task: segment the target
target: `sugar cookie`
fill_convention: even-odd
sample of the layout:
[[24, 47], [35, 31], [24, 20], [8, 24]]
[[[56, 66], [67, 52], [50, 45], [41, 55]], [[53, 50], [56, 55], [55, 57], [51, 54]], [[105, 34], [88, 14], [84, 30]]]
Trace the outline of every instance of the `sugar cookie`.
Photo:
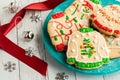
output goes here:
[[109, 50], [107, 46], [104, 38], [99, 32], [95, 31], [92, 30], [94, 29], [88, 28], [81, 28], [80, 31], [77, 31], [71, 34], [68, 42], [68, 47], [66, 55], [67, 55], [67, 63], [73, 65], [74, 65], [78, 68], [87, 69], [93, 69], [101, 67], [102, 65], [108, 63], [109, 61]]

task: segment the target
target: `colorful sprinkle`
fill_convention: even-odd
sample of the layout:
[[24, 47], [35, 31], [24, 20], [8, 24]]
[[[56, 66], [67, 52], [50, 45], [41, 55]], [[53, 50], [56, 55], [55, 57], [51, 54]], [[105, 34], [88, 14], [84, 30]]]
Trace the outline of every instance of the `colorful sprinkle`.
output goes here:
[[62, 30], [59, 31], [61, 32], [59, 33], [64, 34], [64, 31]]
[[58, 37], [56, 36], [54, 36], [54, 40], [57, 41], [58, 41]]
[[81, 54], [83, 55], [87, 55], [89, 59], [92, 55], [92, 53], [93, 55], [96, 51], [93, 45], [93, 43], [92, 45], [90, 39], [86, 39], [86, 37], [83, 41], [83, 45], [80, 46], [81, 49], [82, 47]]
[[82, 14], [80, 18], [82, 20], [83, 20], [84, 14]]
[[67, 14], [66, 16], [66, 20], [69, 20], [69, 16]]
[[74, 22], [77, 23], [79, 21], [75, 18], [73, 18]]

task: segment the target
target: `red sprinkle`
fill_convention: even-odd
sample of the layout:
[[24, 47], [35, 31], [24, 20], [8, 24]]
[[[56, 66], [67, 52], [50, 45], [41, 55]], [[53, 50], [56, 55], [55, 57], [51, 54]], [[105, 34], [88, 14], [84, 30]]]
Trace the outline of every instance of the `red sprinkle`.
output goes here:
[[99, 28], [111, 33], [112, 31], [112, 29], [108, 28], [109, 27], [103, 26], [103, 25], [98, 22], [100, 21], [94, 20], [94, 24]]
[[58, 45], [56, 45], [56, 50], [58, 51], [62, 51], [66, 49], [67, 47], [62, 43]]
[[72, 34], [72, 30], [69, 30], [70, 34]]
[[84, 25], [79, 24], [79, 26], [81, 29]]
[[63, 12], [59, 12], [52, 15], [53, 20], [54, 19], [60, 18], [64, 16], [64, 13]]
[[92, 18], [93, 20], [96, 16], [93, 14], [89, 16]]

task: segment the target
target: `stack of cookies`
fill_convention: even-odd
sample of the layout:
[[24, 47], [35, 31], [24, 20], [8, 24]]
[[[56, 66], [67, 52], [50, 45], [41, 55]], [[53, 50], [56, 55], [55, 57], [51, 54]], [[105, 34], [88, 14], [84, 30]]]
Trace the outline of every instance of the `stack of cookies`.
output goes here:
[[48, 32], [52, 43], [57, 51], [66, 51], [67, 60], [66, 58], [67, 63], [71, 65], [75, 65], [77, 68], [86, 69], [95, 69], [100, 67], [104, 64], [106, 64], [110, 62], [110, 59], [120, 57], [120, 13], [120, 6], [118, 5], [112, 4], [105, 7], [103, 7], [98, 3], [100, 3], [99, 0], [76, 0], [63, 12], [58, 12], [54, 14], [52, 14], [51, 18], [48, 23]]

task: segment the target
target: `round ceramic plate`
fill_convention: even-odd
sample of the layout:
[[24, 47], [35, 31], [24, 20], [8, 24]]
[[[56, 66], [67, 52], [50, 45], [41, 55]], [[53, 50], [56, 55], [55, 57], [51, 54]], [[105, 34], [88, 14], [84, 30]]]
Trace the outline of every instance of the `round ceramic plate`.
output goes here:
[[[66, 1], [59, 5], [50, 12], [46, 19], [44, 23], [44, 25], [42, 29], [42, 35], [45, 46], [48, 51], [49, 55], [50, 53], [52, 57], [56, 59], [54, 60], [56, 60], [62, 64], [64, 64], [62, 65], [70, 69], [71, 70], [73, 70], [81, 73], [90, 74], [101, 75], [108, 74], [120, 71], [120, 58], [115, 59], [111, 60], [109, 64], [104, 65], [100, 68], [92, 70], [86, 70], [78, 69], [73, 66], [70, 65], [66, 63], [66, 56], [65, 52], [57, 52], [52, 44], [48, 34], [47, 31], [47, 26], [48, 22], [50, 19], [52, 14], [56, 13], [57, 12], [63, 11], [75, 0], [66, 0]], [[105, 6], [109, 4], [119, 4], [120, 6], [120, 0], [101, 0], [102, 6]]]

